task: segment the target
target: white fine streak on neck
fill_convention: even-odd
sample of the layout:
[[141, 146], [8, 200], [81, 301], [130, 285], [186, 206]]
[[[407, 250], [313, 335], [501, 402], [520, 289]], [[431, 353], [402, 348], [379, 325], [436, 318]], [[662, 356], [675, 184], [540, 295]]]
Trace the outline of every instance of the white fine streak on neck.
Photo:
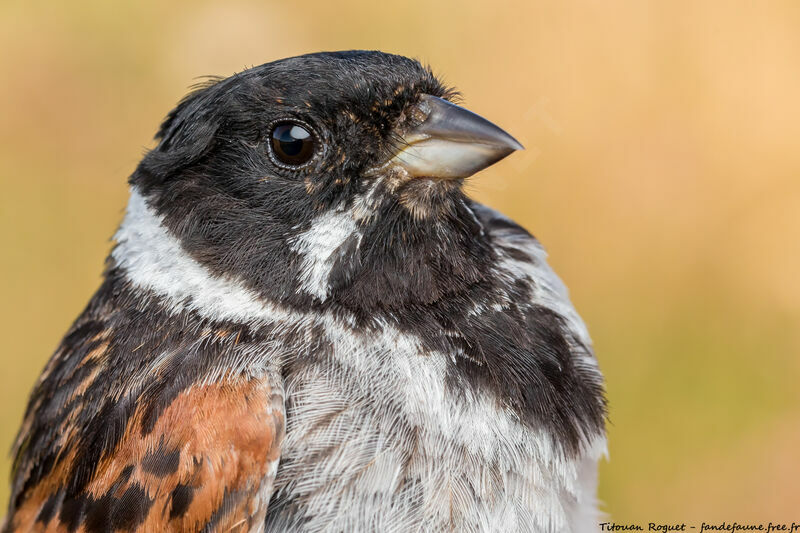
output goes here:
[[[300, 273], [301, 289], [323, 301], [328, 297], [330, 289], [328, 279], [335, 260], [335, 253], [346, 241], [349, 237], [358, 231], [356, 222], [351, 214], [346, 211], [329, 211], [320, 215], [313, 220], [309, 229], [301, 233], [290, 242], [291, 249], [302, 256], [302, 264]], [[360, 232], [357, 236], [360, 245]]]

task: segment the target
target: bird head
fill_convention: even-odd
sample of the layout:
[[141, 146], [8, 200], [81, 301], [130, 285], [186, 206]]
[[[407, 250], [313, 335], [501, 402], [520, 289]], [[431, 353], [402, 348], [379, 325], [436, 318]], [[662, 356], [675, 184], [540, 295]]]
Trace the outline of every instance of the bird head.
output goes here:
[[131, 179], [131, 184], [193, 258], [217, 275], [238, 278], [266, 298], [295, 306], [334, 304], [365, 311], [431, 302], [484, 278], [493, 254], [462, 190], [464, 179], [523, 147], [499, 127], [452, 102], [455, 93], [441, 84], [428, 68], [409, 58], [376, 52], [353, 51], [300, 56], [267, 64], [199, 86], [170, 113], [157, 133], [158, 145], [146, 155]]

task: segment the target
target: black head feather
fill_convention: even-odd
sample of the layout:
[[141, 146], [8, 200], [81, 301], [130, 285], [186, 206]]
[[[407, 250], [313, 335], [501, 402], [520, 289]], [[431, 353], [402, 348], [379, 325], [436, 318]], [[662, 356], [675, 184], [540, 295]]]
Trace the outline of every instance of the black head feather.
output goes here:
[[[415, 119], [408, 110], [425, 94], [449, 99], [456, 93], [442, 85], [426, 67], [408, 58], [376, 52], [356, 51], [313, 54], [269, 63], [200, 87], [181, 101], [167, 117], [156, 136], [160, 144], [146, 156], [131, 179], [191, 255], [218, 274], [236, 276], [267, 297], [294, 306], [311, 306], [314, 300], [298, 288], [300, 258], [288, 244], [327, 210], [350, 208], [372, 188], [369, 212], [362, 218], [363, 248], [343, 248], [331, 277], [335, 289], [356, 284], [339, 302], [354, 310], [374, 311], [376, 304], [395, 307], [413, 301], [429, 301], [483, 277], [478, 264], [492, 256], [465, 204], [459, 182], [410, 182], [398, 187], [387, 186], [373, 170], [397, 150], [398, 130]], [[272, 125], [288, 119], [309, 126], [318, 140], [318, 153], [309, 164], [295, 170], [278, 164], [269, 154], [269, 136]], [[375, 299], [375, 282], [386, 286]], [[419, 210], [432, 215], [420, 221]]]

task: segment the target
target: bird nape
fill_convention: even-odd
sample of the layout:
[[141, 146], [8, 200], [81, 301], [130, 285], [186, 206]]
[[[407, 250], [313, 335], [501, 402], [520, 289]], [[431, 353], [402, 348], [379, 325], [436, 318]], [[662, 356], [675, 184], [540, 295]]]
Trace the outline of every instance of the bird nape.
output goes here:
[[463, 180], [523, 147], [498, 126], [453, 103], [455, 93], [415, 60], [378, 52], [352, 51], [312, 54], [272, 62], [201, 86], [178, 104], [159, 128], [156, 147], [145, 156], [130, 179], [131, 195], [102, 284], [64, 338], [34, 387], [16, 444], [12, 494], [3, 531], [395, 531], [418, 530], [573, 532], [596, 530], [596, 463], [605, 448], [603, 383], [586, 329], [539, 244], [524, 228], [463, 194]]

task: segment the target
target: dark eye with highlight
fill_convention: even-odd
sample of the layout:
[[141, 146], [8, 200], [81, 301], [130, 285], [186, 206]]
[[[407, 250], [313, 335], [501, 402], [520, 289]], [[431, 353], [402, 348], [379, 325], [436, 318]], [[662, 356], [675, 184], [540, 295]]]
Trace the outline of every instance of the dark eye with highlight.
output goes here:
[[270, 135], [270, 140], [273, 154], [277, 161], [285, 165], [296, 167], [300, 166], [311, 160], [315, 153], [316, 144], [316, 140], [314, 135], [307, 126], [296, 122], [288, 121], [278, 123], [274, 126]]

